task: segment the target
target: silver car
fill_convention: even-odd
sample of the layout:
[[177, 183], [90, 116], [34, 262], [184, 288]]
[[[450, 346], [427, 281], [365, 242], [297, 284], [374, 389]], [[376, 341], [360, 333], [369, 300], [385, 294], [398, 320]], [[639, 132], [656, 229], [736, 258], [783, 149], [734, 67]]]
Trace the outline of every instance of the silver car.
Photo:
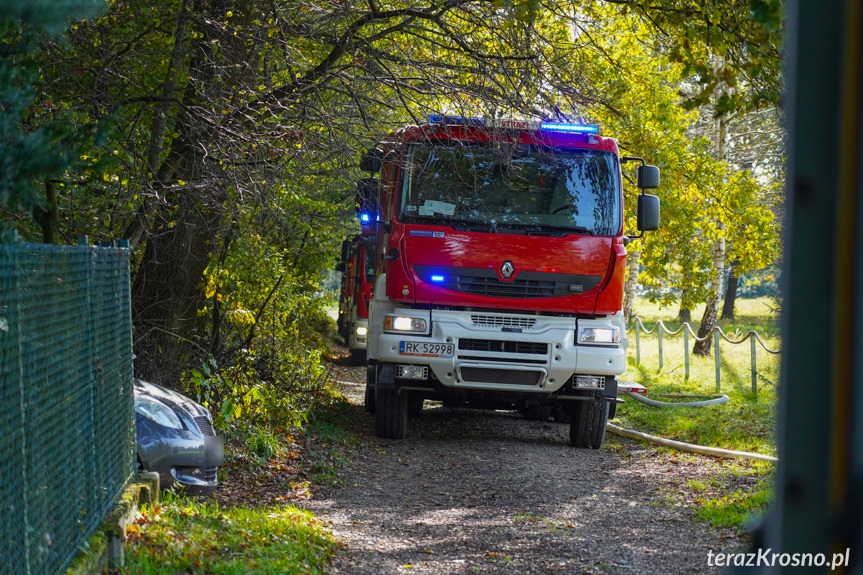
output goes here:
[[155, 384], [136, 379], [134, 383], [138, 465], [142, 470], [159, 472], [161, 489], [181, 489], [189, 493], [204, 494], [212, 493], [218, 485], [217, 472], [224, 459], [223, 440], [215, 434], [210, 411], [184, 395]]

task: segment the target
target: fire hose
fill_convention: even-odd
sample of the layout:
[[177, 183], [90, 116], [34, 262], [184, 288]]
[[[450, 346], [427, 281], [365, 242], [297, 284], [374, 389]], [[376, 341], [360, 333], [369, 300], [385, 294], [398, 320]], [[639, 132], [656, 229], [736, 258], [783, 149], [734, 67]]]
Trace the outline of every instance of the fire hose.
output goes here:
[[[774, 462], [779, 460], [775, 457], [755, 453], [705, 446], [666, 439], [641, 432], [620, 427], [611, 423], [607, 423], [607, 430], [617, 435], [630, 438], [649, 442], [658, 445], [688, 452], [717, 457], [735, 459], [745, 459]], [[705, 400], [686, 402], [669, 402], [654, 400], [628, 390], [623, 390], [623, 394], [652, 407], [701, 407], [725, 403], [730, 399], [727, 395], [719, 394], [711, 396]], [[675, 397], [704, 397], [702, 396], [684, 396], [674, 396]]]

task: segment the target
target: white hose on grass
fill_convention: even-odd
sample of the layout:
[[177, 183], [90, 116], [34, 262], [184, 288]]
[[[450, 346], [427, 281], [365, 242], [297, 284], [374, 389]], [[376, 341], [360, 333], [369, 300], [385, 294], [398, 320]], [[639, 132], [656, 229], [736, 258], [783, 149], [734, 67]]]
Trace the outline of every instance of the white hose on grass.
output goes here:
[[777, 462], [779, 458], [755, 453], [724, 449], [693, 444], [661, 438], [644, 433], [620, 427], [607, 422], [607, 430], [617, 435], [634, 439], [646, 441], [658, 445], [689, 452], [705, 455], [733, 459], [747, 459], [772, 462]]
[[[754, 453], [704, 446], [666, 439], [641, 432], [620, 427], [607, 422], [607, 430], [617, 435], [630, 438], [649, 442], [658, 445], [688, 452], [717, 457], [733, 459], [745, 459], [774, 462], [779, 460], [775, 457]], [[701, 407], [725, 403], [730, 400], [729, 396], [722, 394], [711, 395], [708, 400], [689, 402], [667, 402], [654, 400], [630, 391], [623, 391], [623, 394], [651, 407]], [[675, 397], [702, 397], [689, 395], [678, 395]]]
[[[702, 407], [712, 405], [716, 405], [724, 403], [730, 400], [729, 396], [722, 394], [710, 395], [708, 400], [688, 402], [667, 402], [650, 399], [639, 394], [627, 391], [624, 391], [623, 394], [652, 407]], [[691, 396], [682, 396], [685, 397], [693, 397]]]

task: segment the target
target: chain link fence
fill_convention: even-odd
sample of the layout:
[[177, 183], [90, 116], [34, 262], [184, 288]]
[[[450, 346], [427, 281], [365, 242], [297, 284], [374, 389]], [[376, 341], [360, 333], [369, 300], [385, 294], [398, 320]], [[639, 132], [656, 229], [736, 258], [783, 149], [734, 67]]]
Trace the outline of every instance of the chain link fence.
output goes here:
[[129, 249], [121, 248], [70, 247], [13, 242], [0, 244], [0, 572], [11, 575], [53, 575], [64, 571], [115, 502], [135, 470], [135, 444], [129, 263]]

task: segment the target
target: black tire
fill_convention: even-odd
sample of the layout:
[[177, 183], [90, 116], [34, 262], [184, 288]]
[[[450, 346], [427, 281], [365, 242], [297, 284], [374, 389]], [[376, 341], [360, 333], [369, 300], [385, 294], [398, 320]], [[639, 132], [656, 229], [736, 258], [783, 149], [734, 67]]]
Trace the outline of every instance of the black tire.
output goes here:
[[367, 366], [367, 377], [364, 396], [364, 406], [367, 412], [374, 414], [376, 412], [375, 397], [376, 367], [374, 366]]
[[350, 365], [354, 366], [358, 366], [366, 364], [366, 350], [362, 349], [350, 349]]
[[346, 328], [345, 329], [344, 318], [341, 314], [337, 321], [337, 331], [344, 341], [345, 345], [349, 345]]
[[375, 403], [376, 411], [376, 435], [381, 438], [394, 439], [401, 439], [406, 436], [407, 426], [407, 393], [401, 393], [394, 387], [389, 386], [383, 387], [376, 385]]
[[570, 442], [574, 447], [597, 449], [601, 447], [604, 439], [608, 417], [608, 402], [599, 400], [585, 400], [583, 401], [573, 401], [570, 411]]

